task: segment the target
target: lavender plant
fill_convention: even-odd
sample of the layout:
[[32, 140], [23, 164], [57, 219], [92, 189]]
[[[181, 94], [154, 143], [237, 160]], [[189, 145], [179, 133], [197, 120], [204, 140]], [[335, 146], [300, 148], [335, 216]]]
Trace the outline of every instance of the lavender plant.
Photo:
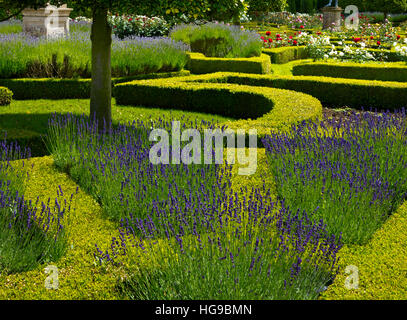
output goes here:
[[34, 268], [39, 264], [49, 261], [55, 261], [64, 254], [66, 245], [66, 233], [62, 223], [65, 215], [70, 209], [70, 204], [65, 200], [61, 203], [55, 198], [55, 206], [51, 208], [49, 198], [48, 203], [39, 203], [39, 198], [34, 204], [30, 201], [25, 200], [23, 193], [27, 175], [23, 160], [21, 168], [12, 160], [29, 157], [29, 150], [22, 150], [16, 145], [9, 145], [5, 141], [0, 144], [0, 271], [10, 273], [26, 271]]
[[[119, 281], [119, 288], [128, 299], [220, 299], [224, 300], [247, 299], [315, 299], [336, 274], [337, 252], [341, 246], [340, 238], [328, 235], [322, 223], [314, 224], [305, 216], [300, 219], [298, 214], [291, 214], [289, 209], [282, 203], [278, 204], [271, 202], [270, 193], [266, 190], [254, 189], [250, 191], [241, 189], [239, 193], [231, 192], [227, 198], [220, 210], [200, 209], [205, 211], [202, 215], [213, 216], [210, 222], [199, 220], [196, 215], [191, 224], [179, 223], [174, 225], [163, 219], [156, 228], [168, 230], [164, 239], [140, 237], [134, 231], [142, 226], [127, 222], [121, 224], [119, 239], [113, 238], [110, 249], [104, 252], [98, 247], [94, 257], [101, 263], [112, 263], [124, 269], [123, 281]], [[193, 229], [193, 233], [185, 231]], [[173, 205], [178, 206], [178, 200]]]
[[346, 122], [330, 120], [326, 123], [305, 123], [294, 125], [289, 132], [274, 133], [262, 140], [267, 152], [271, 171], [276, 181], [279, 196], [284, 199], [289, 207], [294, 210], [301, 208], [307, 211], [313, 221], [323, 220], [327, 225], [327, 231], [336, 234], [342, 233], [344, 242], [360, 244], [366, 243], [372, 235], [376, 231], [407, 195], [407, 165], [406, 114], [404, 110], [393, 115], [389, 113], [377, 115], [371, 113], [353, 114], [352, 121]]
[[175, 27], [170, 33], [170, 37], [175, 40], [183, 41], [191, 45], [191, 50], [194, 52], [200, 52], [210, 57], [241, 58], [246, 58], [256, 56], [260, 56], [262, 48], [262, 43], [255, 32], [244, 30], [237, 26], [232, 26], [228, 24], [220, 23], [208, 23], [200, 26], [190, 25], [180, 25]]
[[[159, 120], [148, 123], [138, 121], [126, 126], [120, 124], [106, 132], [100, 132], [97, 128], [96, 121], [92, 122], [84, 117], [77, 117], [70, 114], [66, 116], [55, 115], [50, 119], [47, 137], [47, 143], [57, 166], [66, 171], [86, 190], [87, 190], [101, 203], [105, 213], [110, 218], [117, 221], [134, 216], [142, 224], [148, 224], [150, 219], [159, 219], [164, 217], [158, 213], [168, 207], [170, 202], [178, 199], [183, 201], [182, 206], [172, 209], [185, 219], [189, 219], [188, 215], [193, 213], [195, 206], [206, 205], [217, 206], [212, 201], [217, 193], [222, 195], [230, 182], [226, 179], [230, 173], [230, 169], [223, 169], [216, 165], [195, 164], [191, 165], [179, 164], [165, 164], [155, 165], [150, 162], [149, 153], [153, 143], [148, 140], [150, 132], [153, 127], [166, 128], [171, 132], [171, 123]], [[215, 125], [206, 122], [184, 124], [182, 130], [188, 126], [193, 127], [205, 126], [210, 128]], [[157, 210], [157, 217], [148, 217], [149, 210]], [[202, 205], [202, 193], [206, 195], [205, 201]]]
[[[0, 34], [0, 78], [35, 77], [63, 77], [68, 78], [79, 77], [90, 78], [91, 44], [89, 33], [77, 32], [68, 37], [49, 40], [31, 37], [21, 34]], [[187, 61], [186, 51], [190, 48], [186, 45], [167, 38], [128, 38], [121, 40], [114, 36], [112, 46], [112, 76], [117, 77], [156, 72], [179, 71], [186, 65]]]

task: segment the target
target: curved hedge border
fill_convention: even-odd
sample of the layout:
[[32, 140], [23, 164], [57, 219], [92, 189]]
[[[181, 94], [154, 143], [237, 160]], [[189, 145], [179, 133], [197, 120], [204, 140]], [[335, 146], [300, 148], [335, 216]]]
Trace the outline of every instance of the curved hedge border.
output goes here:
[[49, 275], [44, 272], [45, 264], [31, 271], [8, 275], [0, 274], [0, 299], [4, 300], [15, 299], [33, 300], [54, 299], [82, 299], [121, 299], [115, 289], [115, 283], [116, 275], [111, 271], [103, 269], [95, 265], [93, 254], [95, 247], [95, 243], [110, 245], [110, 241], [113, 236], [119, 237], [117, 226], [103, 217], [101, 208], [94, 199], [79, 188], [76, 195], [77, 186], [66, 174], [59, 171], [53, 166], [53, 161], [51, 157], [26, 159], [30, 177], [27, 183], [24, 197], [34, 203], [38, 199], [46, 203], [48, 198], [55, 199], [58, 195], [57, 190], [61, 187], [66, 198], [74, 194], [70, 213], [67, 217], [70, 223], [65, 225], [68, 229], [69, 247], [64, 257], [57, 261], [48, 262], [58, 267], [59, 271], [59, 290], [49, 290], [45, 288], [44, 281]]
[[[254, 87], [250, 85], [227, 84], [231, 76], [244, 79], [246, 75], [230, 73], [215, 73], [206, 75], [153, 80], [146, 80], [117, 84], [114, 88], [114, 94], [117, 104], [130, 105], [139, 105], [166, 108], [174, 108], [222, 115], [244, 120], [227, 122], [228, 128], [245, 129], [256, 128], [259, 136], [269, 133], [271, 129], [282, 128], [298, 121], [319, 118], [322, 114], [322, 104], [316, 99], [303, 93], [264, 87]], [[251, 75], [255, 77], [265, 77], [258, 75]]]
[[0, 106], [5, 106], [10, 104], [12, 100], [13, 94], [13, 92], [7, 88], [5, 87], [0, 87]]
[[[344, 246], [339, 252], [339, 262], [341, 270], [334, 282], [329, 286], [327, 291], [323, 292], [320, 299], [329, 299], [340, 300], [347, 299], [352, 300], [361, 299], [365, 300], [369, 299], [378, 300], [407, 300], [407, 261], [406, 263], [407, 249], [406, 245], [407, 241], [407, 202], [404, 202], [388, 219], [385, 223], [373, 236], [369, 243], [363, 246]], [[353, 265], [358, 268], [359, 288], [350, 290], [345, 287], [345, 279], [351, 275], [344, 272], [347, 265]]]
[[407, 82], [407, 65], [404, 63], [387, 63], [383, 64], [371, 63], [364, 64], [356, 63], [346, 63], [318, 62], [316, 63], [307, 63], [293, 66], [293, 75], [320, 76], [340, 78], [388, 81], [392, 81]]
[[[90, 98], [90, 93], [91, 79], [65, 79], [45, 78], [41, 79], [37, 78], [26, 78], [24, 79], [0, 79], [0, 86], [5, 86], [9, 88], [13, 91], [15, 99], [20, 100], [49, 99], [86, 99]], [[152, 79], [174, 77], [185, 76], [190, 74], [190, 72], [185, 70], [177, 72], [161, 73], [157, 73], [112, 79], [112, 85], [119, 83], [140, 79]]]
[[200, 53], [192, 53], [188, 53], [189, 59], [188, 63], [186, 68], [195, 74], [201, 74], [217, 72], [238, 72], [260, 74], [269, 74], [271, 71], [271, 64], [269, 56], [263, 54], [259, 57], [245, 58], [220, 58], [206, 57]]
[[[289, 47], [284, 47], [268, 49], [263, 49], [262, 53], [269, 55], [272, 63], [277, 64], [283, 64], [293, 60], [307, 59], [309, 56], [306, 50], [306, 46], [287, 46]], [[368, 48], [367, 51], [372, 53], [376, 53], [383, 52], [387, 55], [389, 62], [397, 62], [401, 61], [399, 56], [395, 51], [375, 49]], [[343, 51], [343, 46], [335, 46], [335, 50], [339, 51]], [[331, 47], [327, 46], [326, 49], [331, 49]]]
[[368, 108], [397, 109], [407, 106], [407, 83], [398, 82], [349, 79], [309, 76], [279, 76], [231, 74], [228, 77], [227, 82], [255, 86], [269, 87], [292, 90], [308, 94], [320, 100], [324, 105], [341, 107], [346, 106], [354, 108], [359, 108], [363, 107]]

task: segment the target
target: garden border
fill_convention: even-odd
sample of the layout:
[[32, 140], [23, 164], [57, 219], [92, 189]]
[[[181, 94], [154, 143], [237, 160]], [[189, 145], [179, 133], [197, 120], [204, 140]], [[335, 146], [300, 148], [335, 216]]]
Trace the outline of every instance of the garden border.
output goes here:
[[364, 64], [348, 62], [339, 62], [335, 63], [331, 62], [311, 62], [309, 63], [299, 64], [293, 66], [292, 71], [293, 75], [298, 76], [320, 76], [338, 78], [385, 81], [407, 82], [407, 65], [398, 62], [394, 63], [376, 64], [378, 63]]
[[271, 73], [271, 63], [269, 55], [262, 54], [258, 57], [244, 58], [223, 58], [207, 57], [201, 53], [192, 52], [188, 52], [189, 61], [188, 62], [186, 68], [195, 74], [203, 74], [217, 72], [239, 72], [259, 74], [267, 74]]

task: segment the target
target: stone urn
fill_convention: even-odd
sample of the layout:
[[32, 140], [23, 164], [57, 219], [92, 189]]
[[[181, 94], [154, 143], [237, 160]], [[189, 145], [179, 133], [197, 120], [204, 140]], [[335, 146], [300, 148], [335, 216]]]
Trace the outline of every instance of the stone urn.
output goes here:
[[31, 8], [27, 8], [22, 11], [23, 17], [23, 32], [29, 35], [36, 37], [43, 37], [50, 38], [68, 35], [69, 33], [69, 17], [70, 13], [73, 9], [67, 7], [67, 5], [63, 5], [60, 7], [53, 6], [48, 4], [45, 8], [40, 8], [36, 10]]
[[323, 29], [330, 29], [333, 31], [340, 31], [341, 29], [341, 14], [343, 10], [342, 8], [338, 7], [324, 7], [323, 9], [322, 7], [323, 17]]

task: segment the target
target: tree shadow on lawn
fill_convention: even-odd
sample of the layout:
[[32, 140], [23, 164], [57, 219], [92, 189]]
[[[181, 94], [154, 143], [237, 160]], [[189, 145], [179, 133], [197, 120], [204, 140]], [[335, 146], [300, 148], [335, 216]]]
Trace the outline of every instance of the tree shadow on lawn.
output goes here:
[[[16, 141], [21, 148], [28, 147], [31, 149], [31, 157], [41, 157], [50, 155], [50, 151], [48, 149], [45, 142], [45, 138], [47, 131], [49, 119], [53, 116], [54, 113], [41, 113], [25, 114], [8, 113], [6, 114], [0, 114], [0, 138], [1, 140], [5, 138], [10, 143]], [[89, 120], [89, 116], [85, 115], [75, 114], [76, 117], [83, 117], [87, 121]], [[62, 116], [67, 114], [70, 112], [56, 113]], [[117, 124], [114, 120], [113, 127], [117, 127]]]

